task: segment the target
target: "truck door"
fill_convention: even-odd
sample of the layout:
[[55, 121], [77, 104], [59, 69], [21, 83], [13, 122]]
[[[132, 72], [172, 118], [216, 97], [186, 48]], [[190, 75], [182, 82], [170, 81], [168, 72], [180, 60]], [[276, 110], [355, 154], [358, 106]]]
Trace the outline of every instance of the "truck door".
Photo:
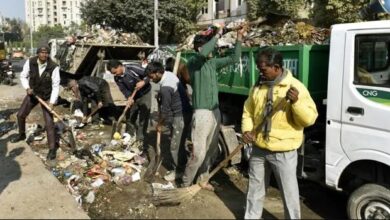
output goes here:
[[347, 33], [346, 46], [345, 51], [354, 51], [346, 56], [343, 80], [342, 107], [341, 144], [346, 154], [351, 161], [362, 160], [376, 160], [390, 165], [390, 30], [378, 30], [376, 34], [372, 30], [368, 31], [352, 32]]

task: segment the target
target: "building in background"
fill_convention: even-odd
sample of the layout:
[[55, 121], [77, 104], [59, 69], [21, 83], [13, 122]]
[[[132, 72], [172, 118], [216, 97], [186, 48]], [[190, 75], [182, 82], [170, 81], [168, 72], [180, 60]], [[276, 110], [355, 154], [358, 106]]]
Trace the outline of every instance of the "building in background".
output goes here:
[[204, 0], [207, 4], [207, 6], [203, 8], [199, 15], [198, 20], [198, 25], [206, 25], [211, 24], [217, 22], [229, 22], [236, 19], [245, 18], [247, 13], [247, 5], [245, 0]]
[[83, 2], [87, 0], [25, 0], [25, 9], [26, 21], [29, 25], [36, 32], [41, 25], [46, 25], [53, 26], [59, 24], [65, 27], [71, 25], [72, 23], [81, 24], [81, 14], [80, 9], [82, 1]]

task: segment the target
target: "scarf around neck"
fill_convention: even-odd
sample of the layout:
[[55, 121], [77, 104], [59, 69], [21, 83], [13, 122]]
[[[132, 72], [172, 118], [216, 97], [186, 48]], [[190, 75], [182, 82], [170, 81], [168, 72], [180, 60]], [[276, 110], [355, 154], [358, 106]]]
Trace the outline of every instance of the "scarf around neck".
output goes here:
[[269, 141], [269, 134], [271, 130], [272, 124], [271, 115], [273, 108], [273, 92], [274, 86], [280, 83], [287, 75], [287, 71], [283, 70], [281, 74], [278, 77], [271, 81], [269, 80], [263, 80], [260, 76], [257, 86], [262, 87], [260, 86], [264, 85], [268, 86], [267, 95], [267, 99], [263, 113], [263, 120], [264, 122], [261, 128], [261, 130], [263, 134], [263, 138], [267, 141]]

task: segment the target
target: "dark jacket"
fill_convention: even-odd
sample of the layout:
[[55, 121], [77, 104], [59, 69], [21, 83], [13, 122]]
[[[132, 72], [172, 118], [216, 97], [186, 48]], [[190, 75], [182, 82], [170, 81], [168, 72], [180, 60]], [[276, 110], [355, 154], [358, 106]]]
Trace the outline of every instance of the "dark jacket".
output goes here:
[[53, 71], [57, 66], [57, 64], [53, 62], [50, 58], [47, 61], [47, 65], [44, 71], [40, 77], [39, 73], [38, 62], [38, 57], [34, 57], [29, 59], [29, 70], [30, 68], [29, 77], [30, 75], [29, 84], [30, 88], [33, 89], [35, 95], [36, 95], [45, 100], [47, 100], [50, 98], [52, 90], [52, 75]]
[[121, 76], [115, 76], [114, 78], [116, 83], [123, 94], [127, 99], [131, 95], [135, 88], [137, 82], [144, 80], [146, 84], [137, 93], [134, 99], [136, 100], [141, 97], [147, 93], [151, 90], [151, 86], [149, 82], [150, 80], [145, 74], [144, 68], [138, 65], [125, 65], [125, 73]]
[[108, 84], [104, 79], [97, 77], [85, 76], [79, 80], [78, 81], [79, 88], [80, 94], [83, 97], [96, 100], [98, 102], [103, 102], [105, 97], [106, 93], [110, 93]]

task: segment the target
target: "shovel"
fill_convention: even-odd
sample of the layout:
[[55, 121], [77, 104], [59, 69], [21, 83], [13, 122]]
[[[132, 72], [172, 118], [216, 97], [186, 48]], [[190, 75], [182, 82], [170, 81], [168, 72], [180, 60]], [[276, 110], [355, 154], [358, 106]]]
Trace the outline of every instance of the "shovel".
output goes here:
[[149, 154], [150, 158], [150, 162], [144, 175], [144, 179], [145, 181], [150, 183], [154, 181], [154, 178], [157, 172], [157, 171], [161, 165], [162, 161], [161, 156], [161, 150], [160, 146], [161, 142], [161, 131], [157, 131], [156, 146], [154, 154], [155, 155], [151, 155], [150, 151]]
[[87, 117], [83, 119], [79, 125], [78, 124], [77, 128], [81, 128], [85, 126], [88, 122], [89, 119], [95, 114], [96, 114], [96, 112], [101, 108], [99, 107], [95, 109], [87, 116]]
[[[152, 155], [150, 160], [151, 160], [147, 169], [144, 176], [144, 180], [148, 182], [152, 182], [158, 170], [161, 165], [162, 161], [161, 154], [161, 146], [160, 148], [161, 140], [161, 131], [157, 131], [157, 139], [156, 143], [155, 154], [153, 158]], [[174, 67], [173, 72], [176, 76], [180, 62], [181, 54], [181, 51], [178, 51], [176, 55]], [[158, 106], [158, 109], [160, 109], [160, 106]]]
[[53, 115], [65, 126], [65, 128], [64, 132], [67, 132], [68, 134], [68, 139], [69, 139], [68, 143], [72, 149], [74, 149], [76, 148], [76, 144], [71, 127], [70, 127], [66, 124], [61, 116], [49, 107], [49, 105], [42, 99], [36, 95], [33, 96], [38, 100], [38, 102], [42, 105]]
[[[118, 119], [118, 121], [114, 121], [113, 124], [112, 128], [111, 137], [113, 137], [115, 133], [116, 133], [120, 130], [119, 129], [120, 126], [119, 126], [122, 121], [128, 110], [132, 105], [128, 105], [128, 103], [122, 113]], [[136, 94], [137, 90], [134, 90], [131, 96], [131, 97], [133, 100]]]

